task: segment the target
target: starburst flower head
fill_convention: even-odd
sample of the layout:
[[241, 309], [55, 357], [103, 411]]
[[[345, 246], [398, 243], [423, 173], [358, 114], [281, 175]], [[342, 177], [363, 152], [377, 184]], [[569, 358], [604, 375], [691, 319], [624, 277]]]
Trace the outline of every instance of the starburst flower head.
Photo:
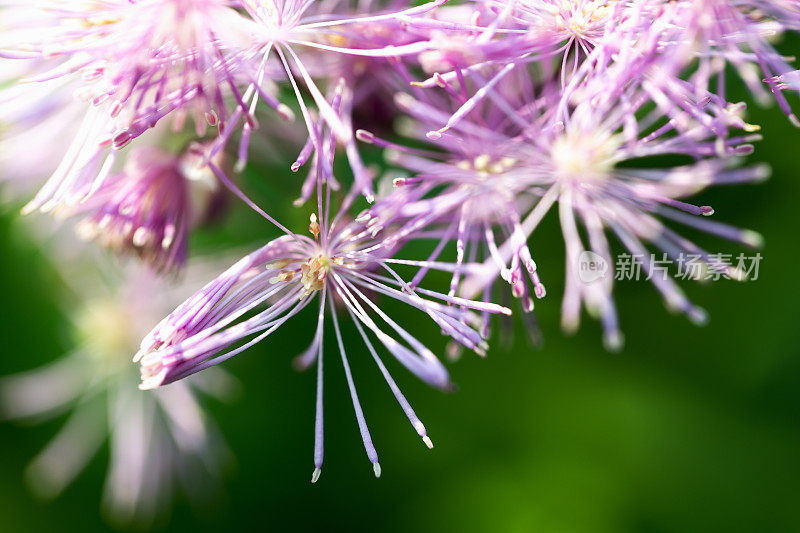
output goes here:
[[433, 20], [413, 21], [415, 27], [432, 29], [431, 40], [436, 44], [432, 50], [424, 53], [421, 62], [426, 72], [447, 72], [456, 68], [474, 70], [496, 62], [501, 65], [511, 61], [524, 63], [562, 58], [565, 63], [569, 56], [577, 62], [578, 56], [587, 54], [606, 32], [609, 26], [621, 23], [627, 16], [627, 2], [612, 0], [516, 0], [508, 2], [478, 0], [457, 6], [445, 7], [432, 15]]
[[[620, 347], [622, 339], [613, 302], [611, 276], [584, 284], [577, 273], [581, 253], [588, 249], [614, 265], [605, 231], [611, 230], [632, 255], [647, 257], [645, 242], [650, 243], [676, 261], [681, 253], [698, 254], [708, 269], [741, 278], [737, 269], [679, 235], [659, 219], [666, 218], [754, 248], [760, 244], [759, 235], [706, 219], [714, 213], [710, 207], [688, 204], [682, 199], [712, 185], [757, 181], [767, 176], [765, 167], [735, 168], [735, 157], [751, 152], [758, 128], [743, 121], [744, 106], [728, 103], [706, 92], [698, 99], [694, 87], [669, 74], [669, 69], [655, 53], [669, 28], [668, 24], [638, 38], [635, 46], [623, 47], [612, 43], [615, 54], [601, 46], [591, 52], [565, 87], [556, 79], [544, 80], [536, 90], [509, 77], [492, 86], [488, 99], [452, 116], [446, 128], [426, 134], [443, 153], [404, 148], [374, 139], [367, 139], [393, 149], [390, 160], [414, 173], [399, 181], [419, 192], [408, 207], [445, 221], [439, 233], [446, 240], [455, 238], [459, 252], [471, 241], [488, 248], [482, 273], [465, 275], [463, 282], [450, 288], [467, 299], [490, 291], [496, 278], [519, 279], [511, 274], [529, 259], [526, 242], [552, 206], [557, 205], [566, 247], [568, 270], [562, 317], [564, 329], [572, 332], [578, 325], [582, 307], [603, 321], [605, 344], [612, 350]], [[672, 280], [650, 276], [670, 308], [682, 311], [695, 321], [704, 322], [706, 313], [692, 304]], [[447, 107], [403, 97], [404, 109], [417, 120], [416, 137], [431, 122], [447, 117]], [[507, 222], [498, 224], [504, 239], [499, 245], [493, 230], [470, 233], [466, 228], [486, 228], [485, 209], [508, 216]], [[670, 168], [639, 168], [653, 156], [679, 157], [687, 163]], [[460, 87], [441, 80], [440, 87], [453, 96], [461, 96]], [[472, 203], [467, 200], [471, 191], [481, 191]], [[651, 272], [654, 265], [644, 262], [643, 271]], [[475, 206], [464, 213], [463, 205]]]
[[[593, 73], [587, 66], [601, 71], [616, 54], [640, 41], [650, 42], [663, 34], [666, 21], [655, 24], [664, 8], [657, 2], [599, 2], [591, 1], [565, 2], [553, 0], [544, 2], [476, 2], [483, 8], [490, 6], [491, 17], [483, 21], [482, 31], [475, 31], [471, 45], [464, 45], [462, 55], [477, 56], [465, 64], [451, 63], [448, 68], [443, 58], [441, 69], [425, 80], [414, 85], [424, 88], [444, 88], [453, 95], [459, 105], [444, 122], [443, 127], [431, 130], [428, 137], [435, 140], [487, 100], [497, 105], [496, 91], [510, 78], [531, 77], [535, 79], [557, 69], [562, 87], [574, 79], [580, 82]], [[443, 25], [443, 31], [452, 31], [462, 35], [466, 29], [451, 23]], [[595, 61], [588, 61], [593, 56], [599, 56]]]
[[[451, 387], [448, 372], [431, 350], [424, 345], [373, 301], [371, 294], [389, 298], [409, 305], [426, 314], [443, 332], [468, 348], [483, 353], [487, 342], [471, 327], [479, 320], [476, 312], [510, 313], [503, 307], [410, 287], [395, 270], [397, 264], [416, 264], [393, 258], [398, 249], [413, 237], [419, 227], [401, 218], [383, 221], [380, 225], [365, 220], [365, 214], [349, 221], [346, 212], [357, 195], [349, 192], [338, 211], [331, 213], [331, 187], [319, 177], [317, 192], [318, 214], [311, 214], [307, 235], [296, 234], [279, 225], [285, 234], [240, 260], [163, 319], [143, 340], [134, 360], [140, 364], [143, 390], [179, 380], [227, 360], [270, 335], [314, 301], [318, 301], [317, 325], [310, 347], [296, 360], [299, 367], [317, 364], [317, 404], [313, 482], [319, 477], [323, 457], [322, 408], [323, 361], [323, 334], [325, 320], [332, 322], [364, 446], [376, 475], [380, 476], [380, 466], [356, 391], [340, 329], [340, 307], [345, 310], [413, 427], [428, 446], [432, 445], [424, 427], [400, 391], [380, 357], [370, 336], [374, 338], [405, 368], [430, 385], [444, 389]], [[390, 212], [399, 199], [391, 195], [375, 203]], [[328, 176], [333, 170], [329, 167], [318, 176]], [[452, 265], [442, 264], [439, 268], [452, 269]], [[332, 166], [331, 158], [322, 160]]]
[[[578, 275], [581, 254], [587, 249], [578, 226], [583, 226], [588, 237], [589, 250], [615, 265], [604, 230], [609, 229], [633, 256], [644, 257], [642, 267], [662, 295], [668, 307], [682, 312], [698, 323], [705, 321], [705, 312], [693, 305], [671, 279], [652, 275], [654, 266], [644, 242], [649, 242], [674, 261], [679, 261], [680, 254], [697, 254], [709, 270], [725, 273], [734, 279], [741, 279], [741, 273], [731, 264], [702, 249], [661, 222], [658, 218], [664, 218], [752, 247], [759, 247], [761, 239], [757, 234], [708, 220], [713, 208], [686, 203], [683, 199], [709, 186], [762, 180], [769, 175], [765, 167], [735, 168], [734, 156], [751, 152], [756, 135], [719, 135], [719, 109], [709, 106], [706, 114], [676, 115], [668, 106], [649, 111], [644, 104], [650, 100], [643, 95], [659, 91], [646, 82], [637, 88], [630, 83], [625, 65], [616, 65], [591, 82], [579, 96], [565, 96], [557, 112], [512, 143], [508, 153], [527, 169], [521, 175], [531, 191], [540, 190], [540, 197], [521, 225], [524, 234], [529, 235], [556, 202], [567, 253], [567, 278], [563, 305], [562, 324], [569, 332], [578, 327], [581, 303], [604, 323], [606, 345], [612, 350], [620, 347], [622, 340], [611, 295], [613, 280], [610, 276], [586, 284]], [[643, 162], [656, 155], [687, 158], [689, 163], [671, 168], [648, 168]], [[641, 113], [647, 118], [637, 121], [631, 119]], [[479, 284], [467, 290], [466, 295], [479, 288]], [[618, 94], [614, 87], [626, 88]]]
[[[360, 131], [358, 136], [362, 141], [388, 148], [387, 157], [391, 163], [410, 172], [410, 176], [394, 179], [394, 185], [407, 196], [398, 211], [388, 215], [406, 217], [418, 224], [437, 228], [437, 245], [412, 281], [412, 286], [420, 283], [430, 269], [426, 264], [435, 264], [451, 241], [455, 241], [456, 265], [450, 284], [450, 295], [456, 294], [464, 276], [477, 261], [493, 261], [502, 279], [510, 285], [512, 294], [521, 299], [523, 310], [533, 310], [533, 297], [542, 298], [546, 292], [522, 230], [520, 213], [529, 210], [539, 194], [528, 189], [519, 173], [523, 168], [510, 150], [514, 147], [513, 132], [519, 132], [519, 127], [508, 121], [504, 112], [491, 106], [470, 120], [461, 122], [452, 133], [446, 133], [435, 143], [439, 151], [408, 148], [377, 137], [370, 132]], [[429, 127], [447, 116], [447, 103], [431, 98], [416, 100], [406, 93], [399, 93], [396, 98], [399, 107], [416, 120], [406, 128], [406, 133], [424, 142]], [[509, 260], [501, 257], [498, 246], [511, 245], [515, 249]], [[485, 337], [489, 334], [489, 314], [484, 312], [481, 331]], [[488, 302], [496, 295], [490, 283], [483, 292], [483, 299]], [[370, 211], [377, 222], [386, 214], [380, 209], [376, 208]], [[529, 332], [536, 332], [532, 324]]]
[[[260, 97], [280, 111], [290, 109], [262, 90], [265, 82], [283, 75], [289, 80], [310, 137], [299, 159], [306, 160], [313, 151], [320, 151], [322, 141], [317, 130], [317, 113], [336, 139], [343, 144], [358, 187], [370, 202], [373, 198], [371, 178], [357, 154], [348, 109], [351, 100], [344, 95], [344, 113], [339, 105], [337, 110], [320, 88], [319, 81], [329, 81], [334, 88], [346, 72], [339, 73], [335, 76], [323, 75], [316, 79], [312, 67], [319, 62], [319, 55], [347, 55], [367, 59], [394, 58], [418, 53], [431, 47], [427, 42], [419, 40], [409, 41], [402, 36], [387, 40], [385, 25], [398, 30], [398, 20], [424, 15], [447, 0], [434, 0], [415, 7], [392, 11], [393, 4], [381, 13], [352, 16], [352, 11], [346, 1], [327, 4], [294, 0], [247, 0], [240, 3], [253, 22], [250, 37], [252, 44], [233, 56], [242, 71], [242, 78], [247, 81], [246, 87], [237, 97], [239, 108], [232, 114], [232, 123], [243, 122], [243, 133], [239, 141], [239, 169], [243, 168], [247, 159], [248, 143], [255, 119], [255, 110]], [[232, 129], [228, 128], [210, 152], [212, 156], [228, 142]], [[314, 107], [308, 105], [301, 90], [303, 84], [310, 94]], [[369, 10], [375, 7], [368, 3], [364, 8]], [[291, 167], [295, 172], [301, 162]], [[347, 87], [348, 95], [353, 88]]]
[[622, 4], [619, 0], [551, 0], [543, 2], [539, 1], [522, 0], [516, 4], [516, 9], [511, 18], [520, 24], [527, 25], [531, 32], [539, 31], [556, 33], [562, 41], [573, 41], [576, 46], [593, 46], [605, 31], [605, 26], [613, 22], [614, 6]]

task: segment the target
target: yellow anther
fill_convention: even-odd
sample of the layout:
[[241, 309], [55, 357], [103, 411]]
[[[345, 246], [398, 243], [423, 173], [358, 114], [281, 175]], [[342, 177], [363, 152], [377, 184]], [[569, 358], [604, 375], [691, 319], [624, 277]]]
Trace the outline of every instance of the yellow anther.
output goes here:
[[324, 282], [331, 265], [331, 259], [322, 255], [320, 255], [305, 262], [301, 267], [301, 283], [306, 289], [303, 296], [307, 296], [313, 292], [321, 290], [324, 286]]
[[491, 157], [487, 154], [483, 154], [478, 156], [474, 160], [474, 168], [479, 171], [487, 171], [489, 165], [491, 161]]
[[286, 258], [280, 259], [272, 263], [266, 265], [266, 270], [274, 270], [281, 269], [285, 268], [295, 261], [291, 259]]
[[314, 235], [315, 240], [317, 240], [319, 236], [320, 232], [320, 226], [318, 223], [316, 214], [311, 214], [310, 219], [309, 231]]
[[268, 281], [273, 284], [281, 282], [291, 281], [294, 277], [296, 271], [285, 270], [280, 272], [277, 276], [275, 276]]
[[505, 169], [508, 169], [514, 166], [517, 162], [515, 158], [509, 157], [505, 157], [501, 158], [500, 163]]

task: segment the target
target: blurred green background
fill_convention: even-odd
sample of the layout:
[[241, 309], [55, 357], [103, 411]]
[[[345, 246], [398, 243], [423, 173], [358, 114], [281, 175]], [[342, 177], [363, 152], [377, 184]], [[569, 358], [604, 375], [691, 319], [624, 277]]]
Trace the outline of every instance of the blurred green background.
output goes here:
[[[800, 531], [800, 284], [797, 277], [800, 183], [800, 135], [776, 109], [751, 109], [750, 121], [764, 126], [764, 139], [749, 162], [765, 161], [773, 165], [773, 177], [765, 184], [708, 191], [697, 203], [714, 205], [716, 219], [761, 231], [767, 240], [757, 282], [681, 283], [693, 300], [708, 310], [712, 321], [701, 329], [666, 311], [654, 289], [645, 281], [620, 283], [615, 294], [627, 343], [623, 352], [611, 355], [601, 348], [599, 325], [586, 320], [577, 336], [565, 337], [559, 330], [560, 299], [563, 287], [563, 248], [556, 218], [552, 212], [535, 238], [534, 253], [549, 294], [536, 308], [546, 341], [541, 349], [530, 349], [519, 324], [508, 350], [496, 342], [485, 361], [470, 353], [449, 367], [459, 390], [449, 395], [424, 387], [395, 365], [395, 378], [428, 428], [436, 449], [427, 451], [407, 422], [351, 327], [344, 327], [358, 389], [384, 471], [376, 481], [361, 444], [341, 365], [326, 364], [326, 459], [320, 482], [311, 485], [315, 372], [296, 373], [290, 359], [306, 346], [314, 318], [290, 321], [281, 332], [225, 365], [243, 382], [243, 392], [233, 405], [208, 403], [236, 455], [236, 464], [226, 476], [224, 500], [197, 510], [179, 496], [170, 520], [159, 525], [174, 531], [264, 528], [279, 530], [412, 531], [666, 532], [671, 531]], [[64, 312], [56, 303], [61, 287], [54, 268], [27, 234], [13, 207], [0, 210], [0, 277], [3, 287], [0, 315], [0, 375], [37, 367], [71, 348]], [[108, 528], [99, 516], [100, 494], [108, 458], [104, 450], [60, 499], [46, 504], [33, 498], [21, 480], [25, 465], [63, 423], [63, 418], [40, 426], [0, 425], [0, 531], [100, 531]], [[276, 235], [272, 229], [247, 210], [237, 210], [222, 227], [207, 231], [193, 244], [201, 250], [225, 241], [254, 245]], [[296, 228], [307, 222], [307, 209], [291, 214], [282, 199], [295, 197], [296, 179], [255, 181], [253, 171], [247, 187], [268, 208], [282, 213]], [[413, 329], [431, 347], [442, 351], [444, 342], [436, 327]], [[714, 250], [737, 252], [738, 248], [688, 232]]]

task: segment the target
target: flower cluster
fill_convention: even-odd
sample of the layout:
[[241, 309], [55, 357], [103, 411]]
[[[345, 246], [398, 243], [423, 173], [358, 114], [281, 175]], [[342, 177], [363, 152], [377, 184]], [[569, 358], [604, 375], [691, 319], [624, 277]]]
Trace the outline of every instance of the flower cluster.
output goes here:
[[[318, 314], [308, 350], [296, 359], [300, 367], [315, 365], [318, 372], [314, 482], [319, 478], [323, 454], [323, 331], [332, 326], [366, 452], [377, 476], [381, 471], [347, 358], [368, 351], [418, 434], [430, 448], [432, 441], [381, 359], [379, 345], [416, 377], [437, 388], [450, 389], [450, 377], [436, 353], [391, 316], [378, 300], [395, 300], [416, 309], [451, 339], [450, 355], [464, 347], [485, 356], [493, 315], [507, 315], [505, 283], [525, 316], [546, 296], [545, 282], [557, 274], [539, 271], [535, 259], [559, 252], [537, 245], [536, 229], [550, 211], [560, 225], [567, 259], [561, 321], [565, 331], [577, 329], [583, 310], [602, 322], [606, 348], [621, 349], [623, 337], [613, 298], [613, 275], [587, 281], [580, 273], [581, 256], [590, 252], [612, 265], [615, 246], [636, 259], [667, 305], [701, 324], [707, 317], [669, 276], [653, 276], [655, 251], [673, 260], [691, 254], [705, 270], [742, 280], [747, 275], [715, 250], [709, 252], [674, 229], [681, 224], [751, 249], [760, 247], [760, 235], [711, 218], [715, 210], [687, 199], [712, 186], [756, 182], [769, 176], [767, 167], [742, 164], [758, 137], [759, 126], [746, 122], [746, 103], [728, 101], [728, 73], [735, 72], [760, 104], [772, 99], [797, 124], [788, 99], [800, 86], [800, 72], [775, 48], [776, 36], [800, 30], [800, 8], [786, 0], [487, 0], [413, 2], [397, 0], [71, 0], [67, 2], [0, 0], [0, 137], [15, 152], [0, 150], [0, 160], [16, 161], [6, 180], [25, 184], [52, 173], [24, 211], [40, 210], [78, 219], [79, 233], [113, 250], [140, 258], [160, 273], [180, 271], [190, 259], [190, 234], [224, 190], [283, 233], [231, 266], [166, 316], [145, 336], [134, 359], [140, 365], [143, 390], [176, 382], [228, 359], [272, 334], [313, 302]], [[286, 141], [296, 142], [297, 154], [282, 161], [293, 172], [307, 171], [293, 203], [311, 220], [307, 231], [294, 232], [281, 222], [282, 210], [267, 212], [243, 190], [242, 171], [253, 168], [264, 146], [285, 148]], [[345, 347], [341, 333], [342, 316], [357, 329], [364, 346]], [[446, 272], [450, 283], [433, 288], [431, 270]], [[377, 147], [384, 153], [384, 166], [365, 163]], [[43, 145], [39, 137], [57, 127], [61, 133]], [[247, 172], [272, 181], [272, 173]]]

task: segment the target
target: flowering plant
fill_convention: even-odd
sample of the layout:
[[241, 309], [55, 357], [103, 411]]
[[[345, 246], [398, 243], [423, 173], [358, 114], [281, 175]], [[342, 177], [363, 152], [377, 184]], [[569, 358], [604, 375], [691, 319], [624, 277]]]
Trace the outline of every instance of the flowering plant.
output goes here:
[[[800, 11], [795, 2], [780, 0], [484, 0], [411, 2], [364, 0], [0, 0], [0, 156], [3, 185], [27, 202], [23, 212], [48, 212], [89, 240], [147, 268], [164, 285], [177, 285], [193, 263], [192, 238], [239, 208], [253, 210], [281, 234], [258, 247], [147, 325], [131, 355], [140, 368], [142, 399], [191, 393], [184, 380], [247, 350], [312, 306], [307, 350], [296, 358], [298, 368], [317, 367], [313, 482], [319, 480], [323, 457], [323, 361], [329, 352], [339, 353], [365, 450], [377, 477], [382, 473], [348, 359], [369, 354], [412, 425], [428, 448], [433, 442], [379, 354], [385, 352], [421, 381], [445, 391], [453, 388], [442, 354], [455, 358], [464, 347], [486, 357], [490, 347], [492, 317], [521, 313], [535, 337], [534, 300], [552, 306], [544, 285], [558, 273], [540, 271], [535, 258], [562, 252], [537, 245], [537, 229], [548, 213], [559, 222], [566, 258], [565, 287], [561, 300], [562, 329], [575, 332], [584, 310], [602, 323], [605, 348], [623, 349], [623, 329], [613, 299], [615, 248], [642, 268], [668, 307], [701, 324], [707, 313], [690, 302], [674, 278], [653, 275], [661, 266], [653, 251], [676, 263], [689, 254], [695, 259], [692, 277], [748, 278], [729, 250], [707, 250], [672, 227], [683, 225], [746, 248], [759, 249], [761, 235], [714, 219], [714, 209], [690, 199], [710, 187], [763, 181], [770, 169], [745, 162], [759, 138], [759, 126], [747, 122], [745, 102], [729, 102], [727, 84], [731, 73], [742, 79], [759, 104], [774, 99], [791, 122], [797, 123], [790, 101], [800, 86], [800, 72], [775, 48], [774, 36], [800, 30]], [[294, 196], [280, 199], [311, 221], [306, 230], [253, 196], [254, 183], [287, 185]], [[10, 381], [12, 417], [46, 410], [20, 401], [37, 376]], [[451, 340], [447, 348], [425, 346], [414, 333], [416, 327], [438, 328]], [[413, 329], [383, 307], [390, 300], [426, 315]], [[265, 157], [277, 157], [289, 173], [308, 172], [302, 181], [257, 171]], [[135, 277], [119, 266], [127, 281], [119, 283], [116, 306], [130, 300]], [[342, 337], [342, 322], [351, 322], [363, 342], [349, 347]], [[122, 328], [100, 320], [92, 328]], [[331, 327], [337, 342], [322, 342]], [[378, 148], [384, 162], [370, 164]]]

